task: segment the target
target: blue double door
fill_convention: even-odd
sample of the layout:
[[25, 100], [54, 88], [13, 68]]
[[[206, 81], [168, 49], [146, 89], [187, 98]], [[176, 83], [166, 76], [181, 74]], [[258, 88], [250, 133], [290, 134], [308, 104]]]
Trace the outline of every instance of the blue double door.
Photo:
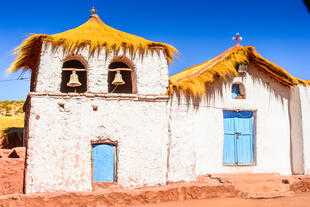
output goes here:
[[95, 144], [93, 145], [92, 146], [92, 155], [93, 175], [93, 181], [96, 182], [114, 182], [115, 180], [115, 147], [114, 145], [106, 144]]
[[253, 112], [249, 111], [223, 111], [224, 121], [224, 136], [223, 159], [223, 165], [253, 165], [254, 159], [253, 131]]

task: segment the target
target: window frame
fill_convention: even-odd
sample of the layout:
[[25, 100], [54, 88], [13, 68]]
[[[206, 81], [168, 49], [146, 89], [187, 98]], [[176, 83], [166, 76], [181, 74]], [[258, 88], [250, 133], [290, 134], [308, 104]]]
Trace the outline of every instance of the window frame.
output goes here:
[[[246, 99], [246, 89], [243, 83], [239, 82], [234, 82], [231, 86], [230, 90], [231, 98], [234, 100], [242, 99]], [[234, 93], [233, 88], [234, 90], [234, 86], [238, 86], [238, 90], [239, 94], [238, 94], [234, 97], [233, 98]]]

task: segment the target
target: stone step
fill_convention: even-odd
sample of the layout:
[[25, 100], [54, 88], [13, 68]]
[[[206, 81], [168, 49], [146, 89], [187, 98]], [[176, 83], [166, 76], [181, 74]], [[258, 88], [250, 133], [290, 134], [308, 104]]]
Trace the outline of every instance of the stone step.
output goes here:
[[258, 184], [262, 182], [265, 183], [269, 183], [278, 184], [276, 183], [283, 184], [288, 184], [289, 180], [288, 182], [287, 179], [281, 178], [218, 178], [216, 179], [223, 183], [227, 183], [242, 184]]
[[275, 177], [282, 176], [278, 173], [232, 173], [230, 174], [211, 174], [210, 177], [214, 178], [218, 177], [223, 178], [254, 178], [261, 177], [259, 178], [270, 177]]
[[241, 192], [241, 193], [240, 197], [244, 198], [253, 199], [260, 199], [275, 198], [288, 196], [292, 196], [296, 194], [292, 191], [287, 191], [289, 192]]
[[240, 191], [241, 197], [246, 198], [272, 198], [286, 196], [294, 195], [294, 191], [290, 191], [290, 187], [289, 182], [285, 176], [281, 176], [275, 173], [268, 173], [264, 174], [231, 174], [211, 175], [210, 178], [218, 180], [222, 183], [228, 183], [234, 185], [237, 190]]
[[239, 191], [244, 192], [275, 192], [279, 193], [286, 192], [290, 191], [290, 189], [289, 185], [283, 184], [282, 185], [266, 183], [262, 183], [258, 184], [235, 184], [236, 187]]

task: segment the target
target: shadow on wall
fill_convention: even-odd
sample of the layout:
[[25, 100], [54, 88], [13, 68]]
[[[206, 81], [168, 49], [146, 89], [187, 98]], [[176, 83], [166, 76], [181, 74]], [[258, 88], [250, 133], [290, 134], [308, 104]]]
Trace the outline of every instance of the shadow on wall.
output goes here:
[[[282, 85], [270, 77], [261, 72], [256, 69], [254, 65], [250, 64], [249, 66], [248, 75], [244, 76], [240, 75], [241, 80], [238, 80], [238, 82], [244, 83], [246, 94], [255, 92], [253, 91], [248, 91], [249, 80], [249, 76], [252, 77], [252, 85], [251, 89], [253, 90], [257, 87], [261, 87], [266, 88], [269, 93], [269, 101], [272, 101], [272, 96], [281, 101], [281, 102], [284, 107], [284, 100], [289, 100], [289, 96], [290, 88]], [[181, 104], [181, 96], [185, 96], [188, 107], [192, 104], [197, 111], [202, 101], [208, 106], [214, 103], [215, 99], [221, 99], [223, 100], [231, 98], [231, 95], [225, 98], [223, 92], [226, 88], [230, 88], [234, 81], [234, 77], [228, 77], [225, 79], [220, 78], [213, 83], [205, 84], [206, 92], [205, 96], [201, 97], [192, 97], [181, 92], [177, 97], [178, 99], [178, 103]], [[245, 82], [246, 78], [248, 80]], [[185, 93], [188, 94], [190, 93]]]
[[22, 127], [13, 127], [9, 128], [6, 128], [8, 129], [4, 130], [3, 135], [0, 139], [0, 149], [11, 149], [15, 147], [22, 147], [23, 145], [23, 134], [24, 128]]

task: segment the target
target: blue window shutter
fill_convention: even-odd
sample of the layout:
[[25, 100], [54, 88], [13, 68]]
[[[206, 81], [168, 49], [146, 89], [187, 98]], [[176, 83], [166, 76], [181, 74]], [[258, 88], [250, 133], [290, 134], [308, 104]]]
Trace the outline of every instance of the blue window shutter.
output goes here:
[[99, 144], [97, 145], [92, 145], [92, 151], [93, 171], [93, 181], [96, 182], [114, 182], [114, 173], [115, 163], [114, 158], [115, 148], [113, 145], [105, 144]]

